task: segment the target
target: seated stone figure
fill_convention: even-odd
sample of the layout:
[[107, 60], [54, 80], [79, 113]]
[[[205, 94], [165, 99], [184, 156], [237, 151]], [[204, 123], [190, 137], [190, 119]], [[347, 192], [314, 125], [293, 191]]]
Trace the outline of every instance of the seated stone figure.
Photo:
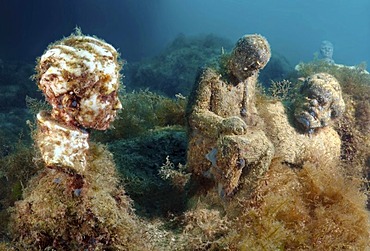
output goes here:
[[242, 173], [255, 177], [262, 175], [268, 168], [274, 153], [274, 147], [260, 127], [260, 121], [255, 104], [255, 87], [259, 71], [266, 65], [270, 58], [271, 54], [268, 42], [261, 35], [246, 35], [239, 39], [226, 64], [223, 75], [215, 69], [209, 68], [204, 70], [196, 84], [190, 98], [187, 116], [189, 127], [189, 138], [187, 163], [193, 174], [213, 178], [218, 185], [220, 195], [231, 195], [238, 185]]

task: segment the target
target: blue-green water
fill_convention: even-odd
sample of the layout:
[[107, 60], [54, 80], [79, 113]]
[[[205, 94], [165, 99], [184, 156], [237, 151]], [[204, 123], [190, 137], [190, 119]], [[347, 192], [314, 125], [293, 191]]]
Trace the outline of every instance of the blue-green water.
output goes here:
[[0, 59], [25, 59], [33, 61], [35, 57], [39, 56], [50, 42], [59, 39], [63, 35], [68, 36], [75, 26], [80, 26], [85, 33], [96, 35], [105, 39], [121, 50], [123, 57], [130, 62], [154, 55], [163, 49], [178, 34], [192, 35], [202, 33], [213, 33], [234, 41], [243, 34], [252, 33], [260, 33], [267, 37], [271, 44], [273, 49], [285, 55], [292, 64], [312, 59], [313, 53], [317, 51], [322, 40], [331, 40], [335, 47], [335, 57], [337, 62], [353, 65], [370, 60], [369, 37], [369, 30], [370, 22], [368, 13], [370, 3], [366, 0], [347, 1], [343, 0], [334, 1], [330, 0], [299, 1], [289, 0], [276, 1], [270, 0], [255, 1], [247, 0], [186, 0], [109, 0], [51, 1], [41, 0], [29, 1], [15, 0], [2, 0], [0, 11], [0, 34], [2, 34], [0, 44]]

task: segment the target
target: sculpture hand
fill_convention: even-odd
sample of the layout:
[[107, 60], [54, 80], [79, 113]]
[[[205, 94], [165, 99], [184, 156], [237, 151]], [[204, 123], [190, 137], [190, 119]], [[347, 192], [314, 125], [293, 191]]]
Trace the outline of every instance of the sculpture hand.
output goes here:
[[233, 117], [229, 117], [223, 120], [221, 124], [221, 133], [226, 134], [230, 134], [241, 135], [246, 133], [247, 127], [246, 123], [239, 117], [235, 116], [231, 116]]

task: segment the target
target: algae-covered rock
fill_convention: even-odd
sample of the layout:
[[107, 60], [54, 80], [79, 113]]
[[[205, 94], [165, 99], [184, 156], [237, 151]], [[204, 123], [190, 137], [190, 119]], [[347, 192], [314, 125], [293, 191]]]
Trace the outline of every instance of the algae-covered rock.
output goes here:
[[116, 250], [135, 250], [149, 248], [144, 242], [145, 235], [140, 231], [140, 223], [134, 215], [131, 206], [131, 200], [126, 196], [123, 188], [119, 186], [117, 175], [111, 154], [103, 147], [99, 145], [91, 145], [87, 170], [85, 177], [76, 176], [50, 169], [45, 169], [37, 176], [32, 179], [24, 195], [24, 199], [16, 203], [12, 217], [11, 227], [17, 248], [25, 250], [43, 250], [47, 249], [68, 250], [84, 249], [103, 250], [111, 249]]
[[139, 63], [134, 63], [128, 66], [127, 73], [127, 80], [126, 84], [129, 89], [149, 89], [166, 95], [172, 98], [175, 94], [180, 93], [186, 96], [190, 93], [199, 68], [211, 62], [233, 46], [230, 41], [212, 34], [208, 35], [194, 37], [190, 37], [180, 34], [169, 45], [161, 54], [155, 57]]

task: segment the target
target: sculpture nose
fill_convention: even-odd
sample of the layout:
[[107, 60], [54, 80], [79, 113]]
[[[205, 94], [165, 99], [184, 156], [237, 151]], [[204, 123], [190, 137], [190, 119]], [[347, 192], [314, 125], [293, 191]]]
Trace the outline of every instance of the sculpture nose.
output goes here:
[[118, 98], [114, 106], [113, 107], [114, 110], [118, 110], [122, 109], [122, 104]]

